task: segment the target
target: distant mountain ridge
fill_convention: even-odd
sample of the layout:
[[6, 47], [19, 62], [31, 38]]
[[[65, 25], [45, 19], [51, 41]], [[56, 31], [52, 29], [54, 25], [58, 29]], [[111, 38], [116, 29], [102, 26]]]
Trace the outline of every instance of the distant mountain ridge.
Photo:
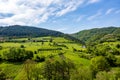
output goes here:
[[87, 30], [85, 30], [78, 32], [74, 34], [71, 35], [73, 36], [85, 42], [85, 43], [98, 42], [111, 41], [119, 40], [120, 38], [120, 27], [106, 27], [102, 28], [95, 28]]
[[28, 36], [35, 37], [40, 36], [38, 37], [43, 36], [60, 36], [65, 35], [63, 33], [56, 31], [46, 29], [34, 27], [28, 26], [12, 25], [14, 26], [0, 27], [0, 36], [5, 37], [15, 36], [18, 37], [22, 37], [26, 36], [24, 37]]

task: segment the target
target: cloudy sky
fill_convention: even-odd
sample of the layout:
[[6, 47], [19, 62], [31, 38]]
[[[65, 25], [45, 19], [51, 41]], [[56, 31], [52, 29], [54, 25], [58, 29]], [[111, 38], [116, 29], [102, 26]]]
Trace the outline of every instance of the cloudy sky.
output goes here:
[[13, 25], [24, 25], [33, 26], [50, 29], [60, 31], [66, 33], [73, 33], [81, 30], [94, 28], [112, 26], [119, 26], [120, 28], [120, 0], [0, 0], [0, 26]]

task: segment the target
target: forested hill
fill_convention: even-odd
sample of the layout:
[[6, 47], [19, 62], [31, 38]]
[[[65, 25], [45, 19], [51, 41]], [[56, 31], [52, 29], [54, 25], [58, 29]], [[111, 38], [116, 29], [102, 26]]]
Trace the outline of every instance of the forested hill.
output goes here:
[[119, 41], [120, 39], [120, 27], [106, 27], [104, 28], [97, 28], [86, 30], [84, 30], [74, 34], [72, 34], [73, 36], [85, 42], [86, 43], [99, 42], [103, 42], [107, 41], [108, 42], [115, 41]]
[[15, 25], [13, 26], [0, 27], [0, 37], [43, 37], [48, 36], [59, 37], [63, 37], [70, 40], [80, 43], [84, 44], [81, 40], [77, 39], [76, 38], [69, 35], [70, 34], [65, 34], [61, 32], [52, 30], [44, 29], [45, 28], [40, 28], [28, 26], [26, 26]]
[[0, 27], [0, 36], [3, 36], [1, 37], [5, 36], [6, 38], [6, 36], [11, 37], [9, 36], [23, 37], [27, 37], [25, 36], [29, 37], [27, 36], [35, 37], [40, 36], [38, 37], [43, 36], [60, 36], [65, 35], [63, 33], [56, 31], [46, 29], [33, 27], [23, 26], [17, 25], [13, 25], [15, 26]]

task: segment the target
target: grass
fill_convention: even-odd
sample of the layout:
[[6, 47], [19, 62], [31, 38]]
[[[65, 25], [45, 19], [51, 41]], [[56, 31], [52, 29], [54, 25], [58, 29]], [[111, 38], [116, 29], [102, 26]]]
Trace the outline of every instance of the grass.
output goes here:
[[[57, 55], [62, 52], [62, 54], [63, 52], [65, 57], [70, 59], [76, 64], [78, 68], [81, 66], [88, 66], [90, 65], [90, 61], [86, 59], [82, 58], [81, 58], [78, 56], [79, 52], [73, 52], [73, 48], [74, 48], [78, 50], [85, 50], [85, 48], [82, 48], [81, 44], [77, 44], [64, 38], [58, 37], [52, 37], [53, 41], [54, 42], [59, 44], [63, 44], [67, 46], [68, 48], [68, 49], [64, 47], [60, 46], [52, 46], [54, 45], [50, 46], [49, 44], [50, 44], [49, 40], [50, 40], [51, 37], [40, 37], [36, 38], [31, 38], [34, 40], [40, 40], [44, 39], [49, 41], [47, 42], [44, 42], [43, 46], [41, 42], [28, 42], [30, 41], [20, 43], [8, 42], [0, 43], [0, 47], [1, 46], [4, 48], [1, 50], [0, 51], [1, 56], [4, 51], [8, 51], [9, 49], [9, 48], [13, 47], [20, 48], [21, 45], [24, 45], [26, 50], [30, 50], [34, 52], [34, 51], [38, 51], [38, 49], [50, 49], [61, 48], [64, 50], [56, 50], [46, 51], [48, 50], [44, 51], [39, 51], [38, 54], [34, 54], [34, 58], [32, 59], [34, 59], [36, 55], [41, 56], [45, 56], [47, 58], [51, 55], [53, 55], [56, 60], [59, 56]], [[13, 63], [5, 62], [1, 62], [0, 64], [0, 68], [2, 68], [6, 74], [8, 78], [14, 78], [14, 80], [19, 80], [19, 79], [21, 76], [24, 77], [23, 75], [24, 73], [22, 69], [23, 68], [23, 64], [19, 63]], [[13, 39], [16, 40], [27, 40], [27, 38], [16, 38], [18, 39]], [[40, 66], [44, 63], [38, 63], [39, 67]]]

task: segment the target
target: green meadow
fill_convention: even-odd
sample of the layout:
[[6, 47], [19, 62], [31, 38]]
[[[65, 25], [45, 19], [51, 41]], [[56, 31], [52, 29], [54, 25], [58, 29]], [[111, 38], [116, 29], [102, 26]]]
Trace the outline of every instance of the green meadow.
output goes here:
[[[0, 53], [1, 57], [5, 57], [2, 55], [9, 50], [11, 48], [24, 48], [25, 50], [29, 50], [33, 52], [34, 54], [32, 60], [35, 60], [36, 56], [43, 57], [46, 59], [47, 59], [52, 56], [53, 57], [57, 60], [60, 56], [59, 54], [63, 54], [65, 58], [67, 58], [73, 61], [73, 62], [77, 67], [78, 69], [81, 65], [87, 67], [90, 65], [90, 60], [83, 58], [80, 57], [79, 54], [83, 54], [86, 50], [84, 47], [83, 49], [81, 44], [78, 44], [74, 42], [61, 37], [39, 37], [37, 38], [33, 38], [27, 39], [29, 38], [23, 38], [11, 39], [11, 41], [9, 42], [4, 42], [0, 43], [0, 45], [2, 48], [0, 51]], [[11, 62], [3, 60], [0, 64], [0, 67], [6, 75], [7, 78], [10, 79], [21, 80], [21, 77], [24, 76], [23, 68], [24, 62], [25, 61], [21, 62]], [[45, 63], [43, 62], [39, 62], [36, 64], [40, 66]], [[79, 52], [80, 49], [83, 52]], [[52, 41], [49, 40], [52, 39]], [[74, 51], [77, 50], [79, 51]], [[41, 40], [43, 41], [40, 41]]]

